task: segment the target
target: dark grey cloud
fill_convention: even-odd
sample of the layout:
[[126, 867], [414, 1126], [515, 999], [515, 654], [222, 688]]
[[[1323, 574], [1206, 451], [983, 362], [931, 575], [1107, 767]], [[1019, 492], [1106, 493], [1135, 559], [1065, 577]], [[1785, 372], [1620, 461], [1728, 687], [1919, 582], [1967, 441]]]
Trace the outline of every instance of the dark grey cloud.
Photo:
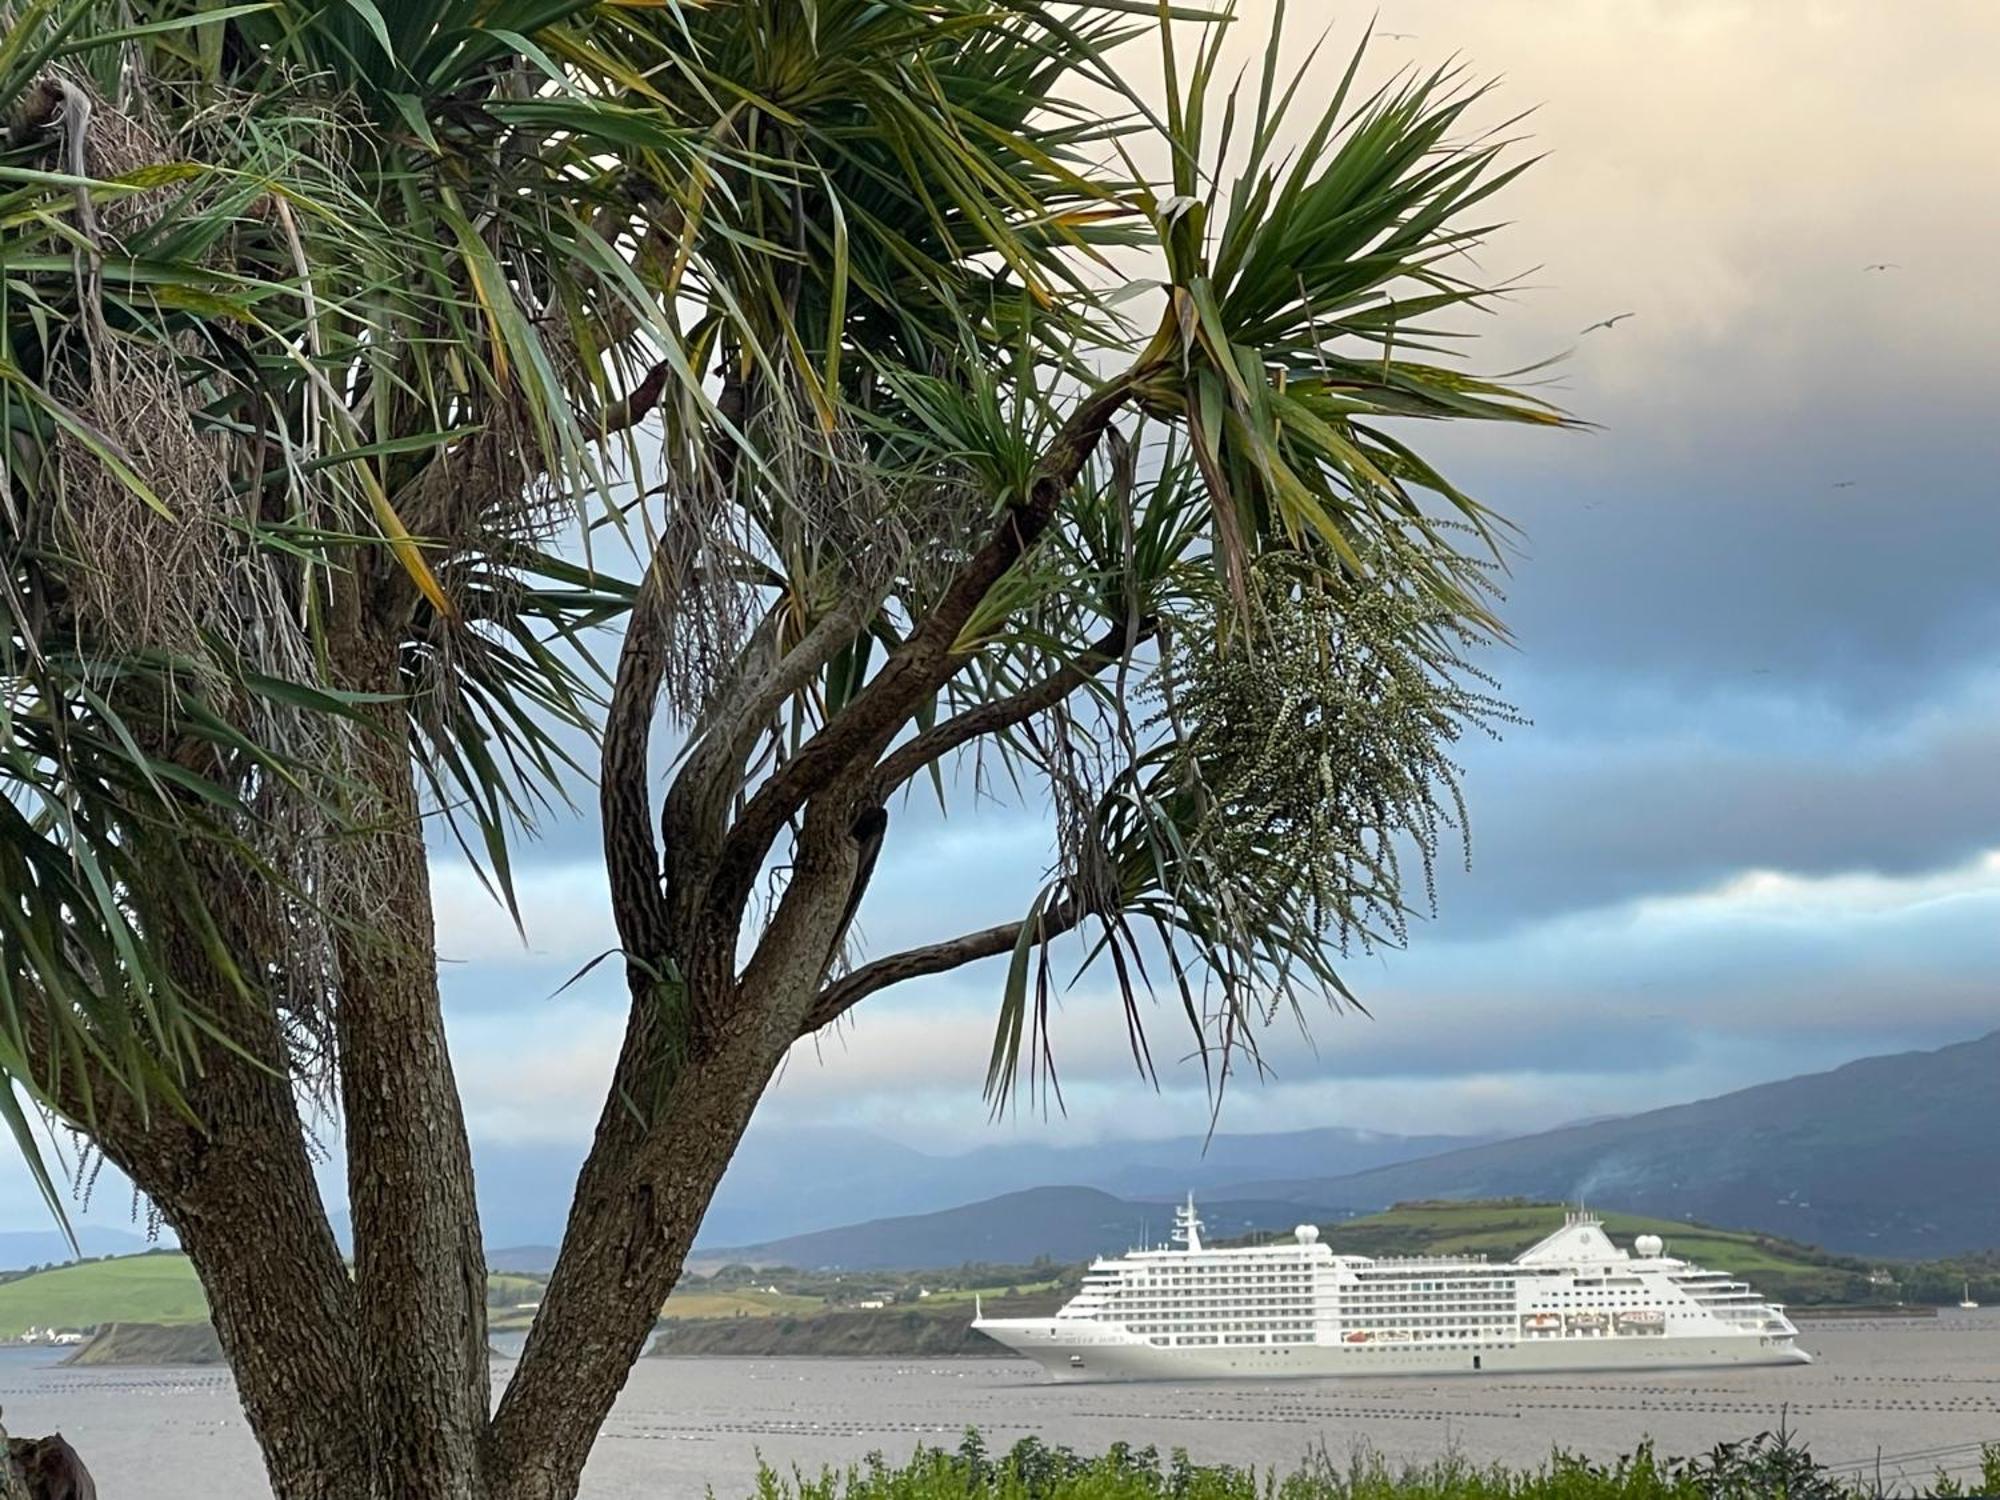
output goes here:
[[[1474, 756], [1467, 784], [1472, 804], [1474, 856], [1470, 873], [1451, 867], [1441, 881], [1440, 929], [1452, 936], [1477, 934], [1524, 920], [1646, 895], [1699, 888], [1745, 869], [1774, 869], [1816, 876], [1856, 870], [1908, 874], [1957, 864], [2000, 842], [2000, 701], [1982, 715], [1968, 692], [1964, 708], [1941, 709], [1891, 733], [1847, 731], [1817, 721], [1806, 742], [1782, 725], [1783, 711], [1765, 712], [1762, 733], [1728, 719], [1760, 717], [1740, 703], [1689, 704], [1682, 724], [1667, 716], [1625, 738], [1540, 739], [1532, 728]], [[1575, 702], [1575, 685], [1550, 690]]]
[[[1944, 422], [1916, 391], [1882, 398], [1871, 411], [1827, 412], [1768, 435], [1768, 449], [1730, 433], [1699, 454], [1661, 454], [1645, 433], [1590, 436], [1557, 480], [1511, 474], [1508, 456], [1492, 455], [1494, 502], [1525, 529], [1505, 608], [1522, 656], [1538, 674], [1574, 673], [1585, 693], [1645, 681], [1678, 692], [1780, 691], [1833, 706], [1860, 726], [1908, 714], [1968, 670], [1993, 663], [2000, 640], [2000, 603], [1990, 563], [2000, 552], [2000, 510], [1990, 500], [2000, 450], [1980, 414], [1960, 409]], [[1581, 693], [1564, 713], [1588, 723], [1591, 702]]]

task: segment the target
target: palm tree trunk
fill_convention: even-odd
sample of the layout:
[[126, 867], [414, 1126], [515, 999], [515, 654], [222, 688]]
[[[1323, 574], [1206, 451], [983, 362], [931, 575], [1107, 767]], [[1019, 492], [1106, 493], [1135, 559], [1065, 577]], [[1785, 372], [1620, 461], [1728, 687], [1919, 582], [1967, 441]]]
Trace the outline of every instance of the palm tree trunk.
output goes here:
[[[156, 1099], [148, 1109], [122, 1090], [73, 1069], [63, 1072], [58, 1104], [71, 1119], [93, 1119], [98, 1144], [164, 1214], [196, 1270], [277, 1500], [386, 1500], [378, 1486], [373, 1423], [355, 1317], [354, 1286], [329, 1225], [301, 1120], [282, 1022], [265, 997], [222, 983], [209, 962], [203, 935], [173, 921], [179, 908], [167, 890], [149, 900], [163, 950], [181, 983], [200, 995], [223, 1040], [207, 1042], [185, 1086], [185, 1114]], [[246, 895], [259, 874], [199, 845], [190, 852], [209, 910], [235, 951], [252, 904]], [[187, 869], [162, 859], [159, 869]]]
[[846, 818], [821, 815], [807, 820], [788, 885], [739, 981], [732, 977], [733, 945], [712, 932], [682, 931], [679, 946], [691, 980], [678, 1016], [661, 999], [659, 976], [676, 967], [663, 954], [630, 956], [627, 971], [634, 1006], [597, 1132], [582, 1171], [558, 1260], [522, 1356], [495, 1416], [486, 1453], [491, 1500], [573, 1500], [592, 1445], [677, 1280], [713, 1194], [772, 1075], [797, 1037], [822, 983], [861, 859]]
[[[741, 1035], [681, 1073], [648, 1130], [616, 1091], [607, 1102], [578, 1184], [559, 1258], [516, 1371], [500, 1403], [487, 1456], [491, 1500], [572, 1500], [596, 1437], [676, 1282], [715, 1189], [783, 1052], [754, 1035]], [[629, 1028], [617, 1076], [633, 1077], [644, 1045], [645, 1022], [636, 1015]]]
[[[103, 1089], [97, 1092], [99, 1141], [108, 1155], [152, 1200], [175, 1230], [200, 1279], [249, 1424], [260, 1446], [277, 1500], [385, 1500], [377, 1486], [372, 1422], [354, 1316], [353, 1286], [331, 1232], [313, 1174], [287, 1074], [268, 1066], [269, 1049], [245, 1047], [249, 1057], [219, 1046], [211, 1049], [191, 1103], [201, 1119], [199, 1127], [157, 1107], [147, 1114]], [[80, 1093], [64, 1102], [83, 1106]]]
[[[202, 1282], [212, 1317], [277, 1500], [385, 1500], [377, 1486], [373, 1425], [354, 1315], [354, 1288], [325, 1215], [285, 1079], [248, 1076], [255, 1070], [241, 1062], [226, 1089], [204, 1089], [205, 1131], [199, 1152], [174, 1151], [167, 1162], [127, 1164], [173, 1225]], [[169, 1191], [159, 1187], [159, 1167], [183, 1169], [183, 1180]]]
[[[196, 1270], [277, 1500], [485, 1500], [478, 1457], [490, 1407], [484, 1271], [464, 1126], [445, 1043], [436, 979], [428, 877], [399, 705], [385, 704], [360, 766], [375, 794], [371, 832], [352, 841], [348, 878], [364, 882], [374, 908], [337, 938], [339, 1063], [355, 1246], [353, 1274], [342, 1259], [315, 1181], [279, 1015], [264, 996], [246, 998], [216, 983], [197, 933], [161, 934], [185, 983], [202, 985], [231, 1042], [208, 1047], [187, 1091], [190, 1120], [157, 1105], [147, 1112], [109, 1087], [85, 1096], [86, 1081], [70, 1074], [62, 1107], [73, 1119], [95, 1116], [99, 1143], [172, 1224]], [[200, 875], [216, 918], [228, 926], [250, 870], [209, 864]]]
[[[337, 936], [339, 1066], [355, 1250], [356, 1327], [371, 1400], [380, 1483], [396, 1500], [482, 1500], [478, 1455], [490, 1408], [485, 1271], [465, 1124], [447, 1049], [436, 975], [433, 912], [403, 704], [386, 702], [370, 710], [379, 733], [361, 737], [358, 771], [375, 803], [363, 854], [351, 867], [369, 917]], [[361, 685], [376, 694], [399, 691], [394, 647], [384, 644], [360, 659], [372, 668]]]

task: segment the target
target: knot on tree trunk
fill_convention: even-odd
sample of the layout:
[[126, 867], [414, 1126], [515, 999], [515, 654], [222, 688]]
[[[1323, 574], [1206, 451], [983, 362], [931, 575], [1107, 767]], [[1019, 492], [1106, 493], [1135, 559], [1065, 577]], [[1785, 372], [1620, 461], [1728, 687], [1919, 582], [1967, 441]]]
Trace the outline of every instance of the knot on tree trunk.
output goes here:
[[96, 1500], [97, 1492], [93, 1481], [76, 1450], [58, 1433], [40, 1438], [11, 1438], [0, 1427], [0, 1431], [0, 1500]]

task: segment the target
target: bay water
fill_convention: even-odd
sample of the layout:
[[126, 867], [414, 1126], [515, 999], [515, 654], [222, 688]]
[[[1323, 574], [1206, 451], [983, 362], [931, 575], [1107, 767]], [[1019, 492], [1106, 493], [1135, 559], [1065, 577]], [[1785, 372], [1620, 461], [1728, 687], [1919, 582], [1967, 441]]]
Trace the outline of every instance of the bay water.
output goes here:
[[[1537, 1465], [1557, 1447], [1607, 1460], [1650, 1438], [1662, 1454], [1687, 1454], [1788, 1423], [1820, 1458], [1907, 1492], [1925, 1487], [1938, 1468], [1962, 1476], [1976, 1472], [1979, 1443], [2000, 1441], [2000, 1316], [1989, 1310], [1919, 1319], [1838, 1320], [1802, 1325], [1801, 1342], [1819, 1357], [1814, 1366], [1546, 1376], [1401, 1377], [1290, 1382], [1052, 1385], [1034, 1365], [1009, 1359], [907, 1360], [648, 1358], [639, 1362], [599, 1441], [582, 1485], [584, 1500], [673, 1500], [713, 1493], [724, 1500], [751, 1495], [760, 1458], [785, 1472], [856, 1463], [875, 1450], [898, 1462], [920, 1445], [955, 1447], [967, 1427], [978, 1427], [996, 1452], [1029, 1435], [1095, 1454], [1116, 1441], [1187, 1451], [1196, 1461], [1289, 1467], [1317, 1448], [1339, 1457], [1370, 1448], [1395, 1461], [1457, 1453], [1472, 1461]], [[15, 1435], [61, 1430], [87, 1459], [106, 1500], [264, 1500], [269, 1494], [227, 1373], [219, 1369], [64, 1369], [55, 1350], [0, 1349], [0, 1414]], [[505, 1344], [493, 1370], [496, 1391], [513, 1368]]]

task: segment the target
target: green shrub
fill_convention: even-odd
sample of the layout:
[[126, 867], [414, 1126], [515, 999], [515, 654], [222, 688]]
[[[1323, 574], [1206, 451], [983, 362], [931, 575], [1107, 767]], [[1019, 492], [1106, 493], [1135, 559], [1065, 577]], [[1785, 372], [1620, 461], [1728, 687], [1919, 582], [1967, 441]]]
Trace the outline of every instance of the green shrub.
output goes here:
[[[1090, 1458], [1028, 1436], [1001, 1457], [992, 1456], [979, 1432], [970, 1429], [956, 1451], [920, 1447], [907, 1464], [892, 1469], [878, 1452], [842, 1472], [826, 1467], [816, 1476], [760, 1466], [754, 1500], [1884, 1500], [1873, 1481], [1847, 1480], [1817, 1462], [1789, 1430], [1782, 1428], [1690, 1458], [1660, 1459], [1649, 1443], [1607, 1465], [1558, 1451], [1539, 1469], [1478, 1466], [1460, 1457], [1397, 1466], [1369, 1451], [1342, 1462], [1321, 1449], [1289, 1473], [1193, 1463], [1182, 1449], [1163, 1458], [1157, 1449], [1118, 1444]], [[2000, 1444], [1984, 1448], [1978, 1494], [2000, 1495]], [[1966, 1495], [1964, 1484], [1941, 1472], [1927, 1492], [1936, 1496]]]

